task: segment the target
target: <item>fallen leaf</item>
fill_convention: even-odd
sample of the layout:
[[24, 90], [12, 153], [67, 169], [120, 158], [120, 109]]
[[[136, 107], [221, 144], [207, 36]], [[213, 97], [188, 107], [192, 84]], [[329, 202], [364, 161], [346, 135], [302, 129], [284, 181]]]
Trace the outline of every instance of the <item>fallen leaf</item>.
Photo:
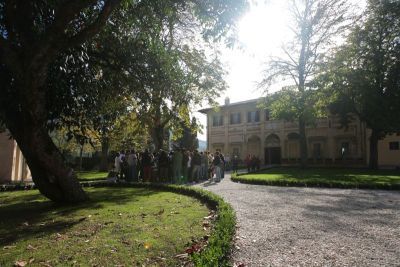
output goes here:
[[14, 264], [15, 267], [23, 267], [27, 265], [27, 262], [23, 260], [17, 260]]
[[32, 246], [32, 245], [29, 244], [27, 247], [28, 250], [36, 250], [37, 248]]
[[12, 245], [10, 246], [4, 246], [3, 249], [4, 250], [15, 248], [17, 246]]
[[34, 258], [30, 258], [29, 260], [29, 264], [33, 263], [35, 260]]
[[144, 247], [146, 250], [151, 248], [151, 244], [149, 242], [145, 242], [144, 245]]
[[50, 263], [44, 262], [39, 262], [40, 265], [47, 267], [52, 267], [52, 265], [48, 264]]
[[181, 254], [175, 255], [175, 258], [184, 259], [184, 258], [188, 258], [190, 256], [186, 253]]

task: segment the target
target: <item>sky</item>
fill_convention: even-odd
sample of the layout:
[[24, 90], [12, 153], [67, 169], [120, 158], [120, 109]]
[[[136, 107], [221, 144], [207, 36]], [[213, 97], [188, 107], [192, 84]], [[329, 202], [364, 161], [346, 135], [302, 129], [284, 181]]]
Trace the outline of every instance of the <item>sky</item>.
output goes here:
[[[241, 17], [237, 24], [238, 32], [238, 42], [234, 49], [224, 48], [222, 51], [221, 58], [228, 73], [226, 80], [229, 88], [217, 99], [218, 103], [223, 104], [226, 97], [230, 97], [230, 103], [257, 98], [263, 96], [262, 90], [257, 88], [257, 82], [261, 81], [263, 68], [269, 57], [274, 56], [279, 56], [281, 53], [281, 47], [286, 41], [291, 39], [291, 33], [288, 27], [290, 19], [288, 12], [288, 1], [284, 0], [260, 0], [253, 1], [248, 12]], [[199, 140], [206, 140], [206, 116], [196, 111], [195, 115], [204, 127], [203, 133], [198, 135]], [[361, 7], [365, 7], [365, 0], [350, 0]], [[283, 84], [276, 84], [269, 89], [269, 92], [279, 90]]]

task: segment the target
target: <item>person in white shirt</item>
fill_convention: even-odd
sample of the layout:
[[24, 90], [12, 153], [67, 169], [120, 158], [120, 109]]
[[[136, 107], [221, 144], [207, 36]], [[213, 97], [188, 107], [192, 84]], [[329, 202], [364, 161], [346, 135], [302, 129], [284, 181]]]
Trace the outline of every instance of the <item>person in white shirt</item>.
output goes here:
[[119, 176], [121, 172], [121, 165], [122, 161], [120, 157], [120, 153], [117, 153], [114, 161], [114, 165], [117, 179], [118, 179], [121, 177]]

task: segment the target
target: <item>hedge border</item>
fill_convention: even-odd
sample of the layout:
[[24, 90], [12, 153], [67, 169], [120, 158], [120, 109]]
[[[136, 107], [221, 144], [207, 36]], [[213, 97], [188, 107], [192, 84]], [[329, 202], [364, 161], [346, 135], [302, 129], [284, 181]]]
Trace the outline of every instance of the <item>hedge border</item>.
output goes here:
[[[216, 210], [216, 217], [214, 222], [212, 231], [208, 240], [208, 244], [202, 251], [191, 254], [191, 259], [195, 266], [230, 266], [230, 261], [229, 257], [234, 236], [236, 229], [236, 216], [232, 207], [219, 196], [211, 192], [198, 188], [177, 185], [173, 185], [149, 183], [119, 183], [104, 181], [97, 181], [95, 182], [83, 182], [81, 183], [83, 187], [122, 187], [145, 188], [171, 192], [193, 197], [208, 205], [209, 208]], [[35, 186], [23, 187], [25, 186], [18, 186], [6, 191], [35, 189]]]
[[240, 176], [248, 173], [244, 173], [242, 174], [232, 174], [230, 179], [234, 182], [246, 184], [261, 185], [271, 186], [292, 187], [306, 187], [327, 188], [350, 189], [362, 189], [385, 190], [400, 190], [400, 184], [351, 184], [343, 183], [321, 182], [304, 182], [281, 180], [264, 180], [256, 179], [251, 177], [245, 178], [241, 178]]

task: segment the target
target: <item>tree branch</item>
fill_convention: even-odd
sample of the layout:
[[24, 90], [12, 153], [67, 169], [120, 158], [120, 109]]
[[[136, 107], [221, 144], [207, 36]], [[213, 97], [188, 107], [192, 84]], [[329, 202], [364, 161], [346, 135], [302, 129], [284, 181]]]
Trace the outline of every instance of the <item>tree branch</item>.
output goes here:
[[115, 8], [119, 5], [122, 0], [108, 0], [104, 5], [97, 18], [93, 23], [87, 26], [82, 30], [75, 35], [66, 39], [65, 41], [64, 47], [67, 48], [73, 47], [82, 43], [86, 40], [92, 37], [98, 33], [100, 31], [107, 21], [109, 17]]

